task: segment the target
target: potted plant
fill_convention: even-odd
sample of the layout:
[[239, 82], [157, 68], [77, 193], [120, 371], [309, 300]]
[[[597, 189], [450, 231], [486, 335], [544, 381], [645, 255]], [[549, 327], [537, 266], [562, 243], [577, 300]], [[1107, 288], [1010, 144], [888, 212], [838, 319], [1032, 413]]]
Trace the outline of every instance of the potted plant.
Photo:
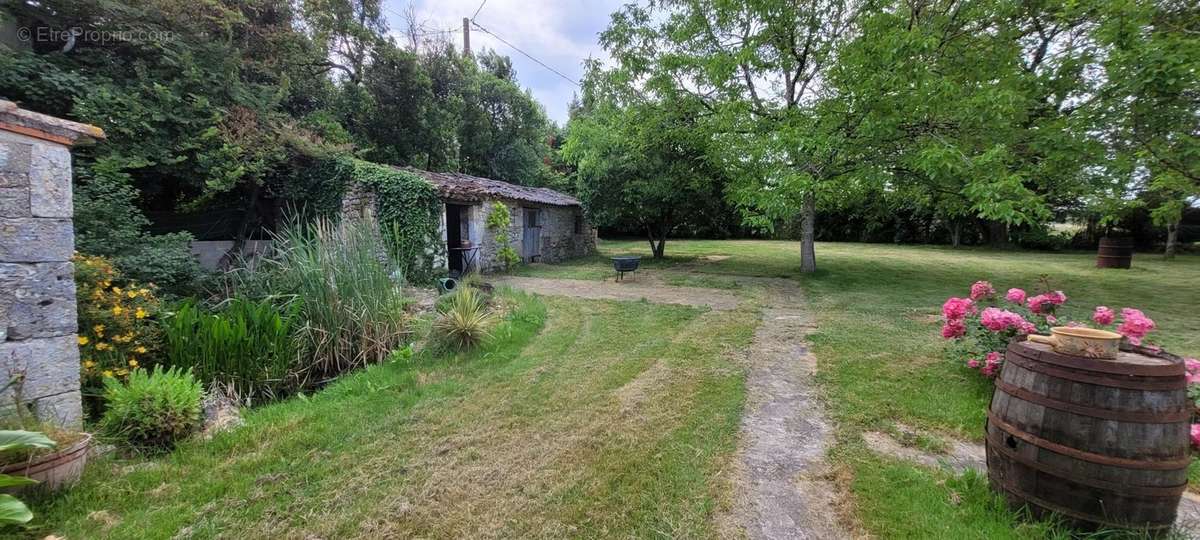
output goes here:
[[[51, 491], [78, 481], [83, 472], [92, 438], [90, 434], [68, 430], [43, 423], [32, 418], [22, 400], [20, 389], [24, 375], [17, 375], [4, 387], [0, 389], [0, 394], [12, 387], [15, 405], [14, 414], [6, 420], [16, 424], [17, 430], [0, 431], [0, 434], [10, 434], [12, 447], [0, 442], [0, 476], [17, 476], [29, 478]], [[45, 444], [28, 436], [19, 435], [34, 433], [50, 443]], [[1, 483], [0, 487], [10, 487]]]
[[[22, 452], [52, 449], [56, 444], [42, 433], [26, 431], [0, 431], [0, 454], [6, 454], [12, 452]], [[12, 494], [0, 493], [0, 526], [13, 525], [24, 525], [32, 519], [33, 514], [23, 502]], [[22, 476], [0, 473], [0, 489], [9, 490], [38, 483], [36, 479]]]

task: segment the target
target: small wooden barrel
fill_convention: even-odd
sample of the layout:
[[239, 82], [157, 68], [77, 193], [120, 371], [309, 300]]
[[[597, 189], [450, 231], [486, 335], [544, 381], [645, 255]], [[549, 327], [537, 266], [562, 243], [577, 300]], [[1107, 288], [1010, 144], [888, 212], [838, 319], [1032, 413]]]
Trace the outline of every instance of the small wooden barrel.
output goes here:
[[1187, 484], [1190, 404], [1186, 394], [1185, 367], [1180, 359], [1164, 354], [1155, 356], [1123, 350], [1115, 361], [1062, 355], [1043, 344], [1015, 341], [1009, 345], [988, 413], [986, 448], [990, 485], [1016, 506], [1027, 505], [1038, 515], [1053, 511], [1085, 527], [1169, 528], [1175, 519], [1178, 504]]
[[1129, 269], [1131, 266], [1131, 262], [1133, 254], [1133, 240], [1128, 238], [1116, 238], [1102, 237], [1099, 242], [1099, 245], [1096, 264], [1097, 268], [1114, 268]]

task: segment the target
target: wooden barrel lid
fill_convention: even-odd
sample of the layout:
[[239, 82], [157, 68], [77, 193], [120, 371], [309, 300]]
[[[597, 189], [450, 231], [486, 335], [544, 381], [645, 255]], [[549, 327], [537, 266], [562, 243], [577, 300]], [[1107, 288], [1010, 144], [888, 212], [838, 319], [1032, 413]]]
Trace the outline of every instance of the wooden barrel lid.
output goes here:
[[1186, 368], [1181, 359], [1168, 353], [1162, 352], [1155, 353], [1145, 348], [1135, 348], [1123, 347], [1116, 359], [1098, 359], [1060, 354], [1056, 352], [1048, 345], [1026, 341], [1012, 341], [1009, 346], [1009, 351], [1027, 358], [1054, 365], [1116, 375], [1128, 375], [1158, 377], [1180, 377], [1186, 375]]

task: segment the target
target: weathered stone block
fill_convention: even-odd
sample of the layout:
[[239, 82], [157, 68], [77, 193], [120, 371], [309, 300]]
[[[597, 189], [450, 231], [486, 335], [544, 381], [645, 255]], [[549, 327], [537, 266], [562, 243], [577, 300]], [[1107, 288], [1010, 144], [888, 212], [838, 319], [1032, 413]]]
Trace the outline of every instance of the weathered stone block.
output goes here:
[[28, 175], [27, 173], [8, 172], [0, 172], [0, 188], [21, 187], [27, 187], [29, 182]]
[[29, 171], [31, 164], [33, 145], [14, 141], [6, 141], [0, 140], [0, 173], [19, 173], [23, 174]]
[[[26, 410], [32, 412], [39, 420], [71, 429], [80, 429], [82, 424], [81, 391], [77, 390], [58, 394], [25, 399], [24, 403]], [[10, 403], [8, 404], [0, 404], [0, 418], [12, 415], [15, 407]]]
[[0, 186], [0, 217], [9, 218], [31, 217], [30, 195], [28, 186], [10, 187], [6, 187]]
[[0, 344], [0, 377], [6, 383], [16, 377], [23, 377], [21, 384], [0, 394], [0, 403], [13, 404], [18, 391], [22, 401], [27, 404], [33, 403], [40, 399], [61, 394], [76, 392], [74, 405], [69, 405], [64, 409], [56, 405], [56, 414], [78, 419], [78, 392], [80, 380], [79, 354], [76, 334], [66, 336], [32, 339], [21, 341], [7, 341]]
[[73, 264], [68, 262], [52, 263], [0, 263], [0, 318], [8, 340], [22, 340], [32, 338], [60, 336], [74, 334], [77, 330], [75, 284], [73, 277]]
[[41, 144], [34, 147], [29, 175], [30, 187], [30, 203], [32, 215], [36, 217], [63, 218], [71, 218], [73, 210], [71, 156], [67, 147], [50, 144]]
[[0, 261], [9, 262], [60, 262], [69, 260], [73, 254], [74, 247], [72, 223], [70, 219], [28, 218], [0, 218]]

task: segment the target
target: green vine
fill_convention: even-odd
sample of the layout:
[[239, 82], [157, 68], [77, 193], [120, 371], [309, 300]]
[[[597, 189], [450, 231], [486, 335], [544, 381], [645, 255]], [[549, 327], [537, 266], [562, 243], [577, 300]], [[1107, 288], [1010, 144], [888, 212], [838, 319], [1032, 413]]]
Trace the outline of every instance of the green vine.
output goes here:
[[390, 255], [408, 281], [418, 283], [431, 281], [438, 274], [434, 263], [445, 255], [445, 247], [440, 239], [439, 228], [442, 206], [436, 187], [416, 174], [394, 168], [349, 157], [339, 157], [317, 161], [307, 171], [306, 178], [299, 179], [298, 186], [293, 186], [289, 198], [303, 207], [306, 215], [334, 217], [339, 215], [342, 200], [349, 187], [359, 183], [376, 195], [376, 217], [379, 222], [379, 228], [389, 246]]
[[493, 201], [492, 209], [486, 220], [486, 228], [493, 232], [495, 241], [498, 247], [497, 258], [504, 266], [506, 272], [520, 262], [520, 256], [511, 245], [508, 232], [511, 221], [511, 216], [508, 206], [499, 201]]

